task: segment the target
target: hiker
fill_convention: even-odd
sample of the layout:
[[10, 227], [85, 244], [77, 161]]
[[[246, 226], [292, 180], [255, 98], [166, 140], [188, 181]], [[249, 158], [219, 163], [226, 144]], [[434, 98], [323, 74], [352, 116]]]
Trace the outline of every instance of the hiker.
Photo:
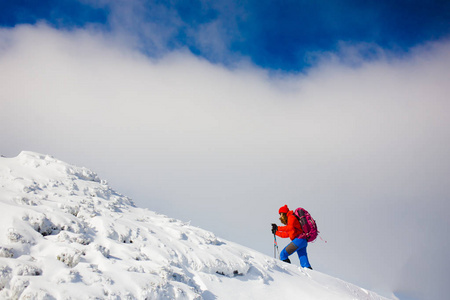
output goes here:
[[282, 238], [290, 238], [292, 242], [283, 249], [280, 254], [280, 260], [285, 261], [283, 262], [291, 263], [289, 256], [295, 252], [297, 252], [300, 262], [301, 267], [312, 269], [308, 259], [306, 248], [308, 243], [305, 238], [298, 238], [303, 232], [302, 228], [298, 220], [293, 211], [289, 209], [287, 205], [285, 205], [279, 209], [280, 221], [287, 226], [282, 226], [278, 227], [276, 224], [272, 224], [272, 233]]

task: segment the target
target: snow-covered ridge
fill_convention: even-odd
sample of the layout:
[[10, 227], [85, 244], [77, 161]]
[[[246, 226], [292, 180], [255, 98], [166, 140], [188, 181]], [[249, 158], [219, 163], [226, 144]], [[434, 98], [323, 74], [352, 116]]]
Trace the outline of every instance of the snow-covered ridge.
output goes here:
[[0, 158], [0, 299], [243, 299], [269, 299], [273, 297], [294, 296], [298, 299], [383, 299], [376, 294], [323, 274], [283, 263], [258, 252], [217, 237], [212, 233], [171, 218], [135, 206], [131, 199], [116, 192], [93, 172], [87, 169], [73, 166], [48, 156], [30, 152], [23, 152], [15, 158]]

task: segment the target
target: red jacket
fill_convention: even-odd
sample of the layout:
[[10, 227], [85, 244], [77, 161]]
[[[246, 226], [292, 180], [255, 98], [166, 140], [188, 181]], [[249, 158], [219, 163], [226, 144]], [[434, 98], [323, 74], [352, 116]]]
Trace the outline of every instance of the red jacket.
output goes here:
[[276, 235], [280, 237], [285, 238], [289, 237], [292, 241], [293, 240], [303, 233], [303, 231], [299, 222], [296, 217], [293, 213], [293, 211], [289, 211], [287, 214], [288, 219], [287, 224], [286, 226], [279, 226]]

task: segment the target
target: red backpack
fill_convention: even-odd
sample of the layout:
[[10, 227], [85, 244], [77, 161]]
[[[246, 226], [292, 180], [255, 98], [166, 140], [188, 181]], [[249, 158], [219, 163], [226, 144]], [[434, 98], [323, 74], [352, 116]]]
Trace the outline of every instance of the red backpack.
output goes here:
[[302, 228], [303, 232], [298, 238], [305, 239], [309, 242], [313, 242], [316, 238], [317, 237], [319, 232], [315, 221], [311, 216], [308, 211], [302, 208], [297, 208], [294, 212], [294, 214], [297, 218]]

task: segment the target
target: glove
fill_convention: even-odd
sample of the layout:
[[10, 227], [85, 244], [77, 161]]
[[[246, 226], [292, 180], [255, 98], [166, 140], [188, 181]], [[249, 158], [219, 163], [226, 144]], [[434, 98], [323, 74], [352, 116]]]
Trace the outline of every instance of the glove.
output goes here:
[[279, 227], [275, 224], [274, 223], [270, 224], [272, 225], [272, 231], [271, 229], [272, 234], [275, 234], [277, 232], [278, 228]]

